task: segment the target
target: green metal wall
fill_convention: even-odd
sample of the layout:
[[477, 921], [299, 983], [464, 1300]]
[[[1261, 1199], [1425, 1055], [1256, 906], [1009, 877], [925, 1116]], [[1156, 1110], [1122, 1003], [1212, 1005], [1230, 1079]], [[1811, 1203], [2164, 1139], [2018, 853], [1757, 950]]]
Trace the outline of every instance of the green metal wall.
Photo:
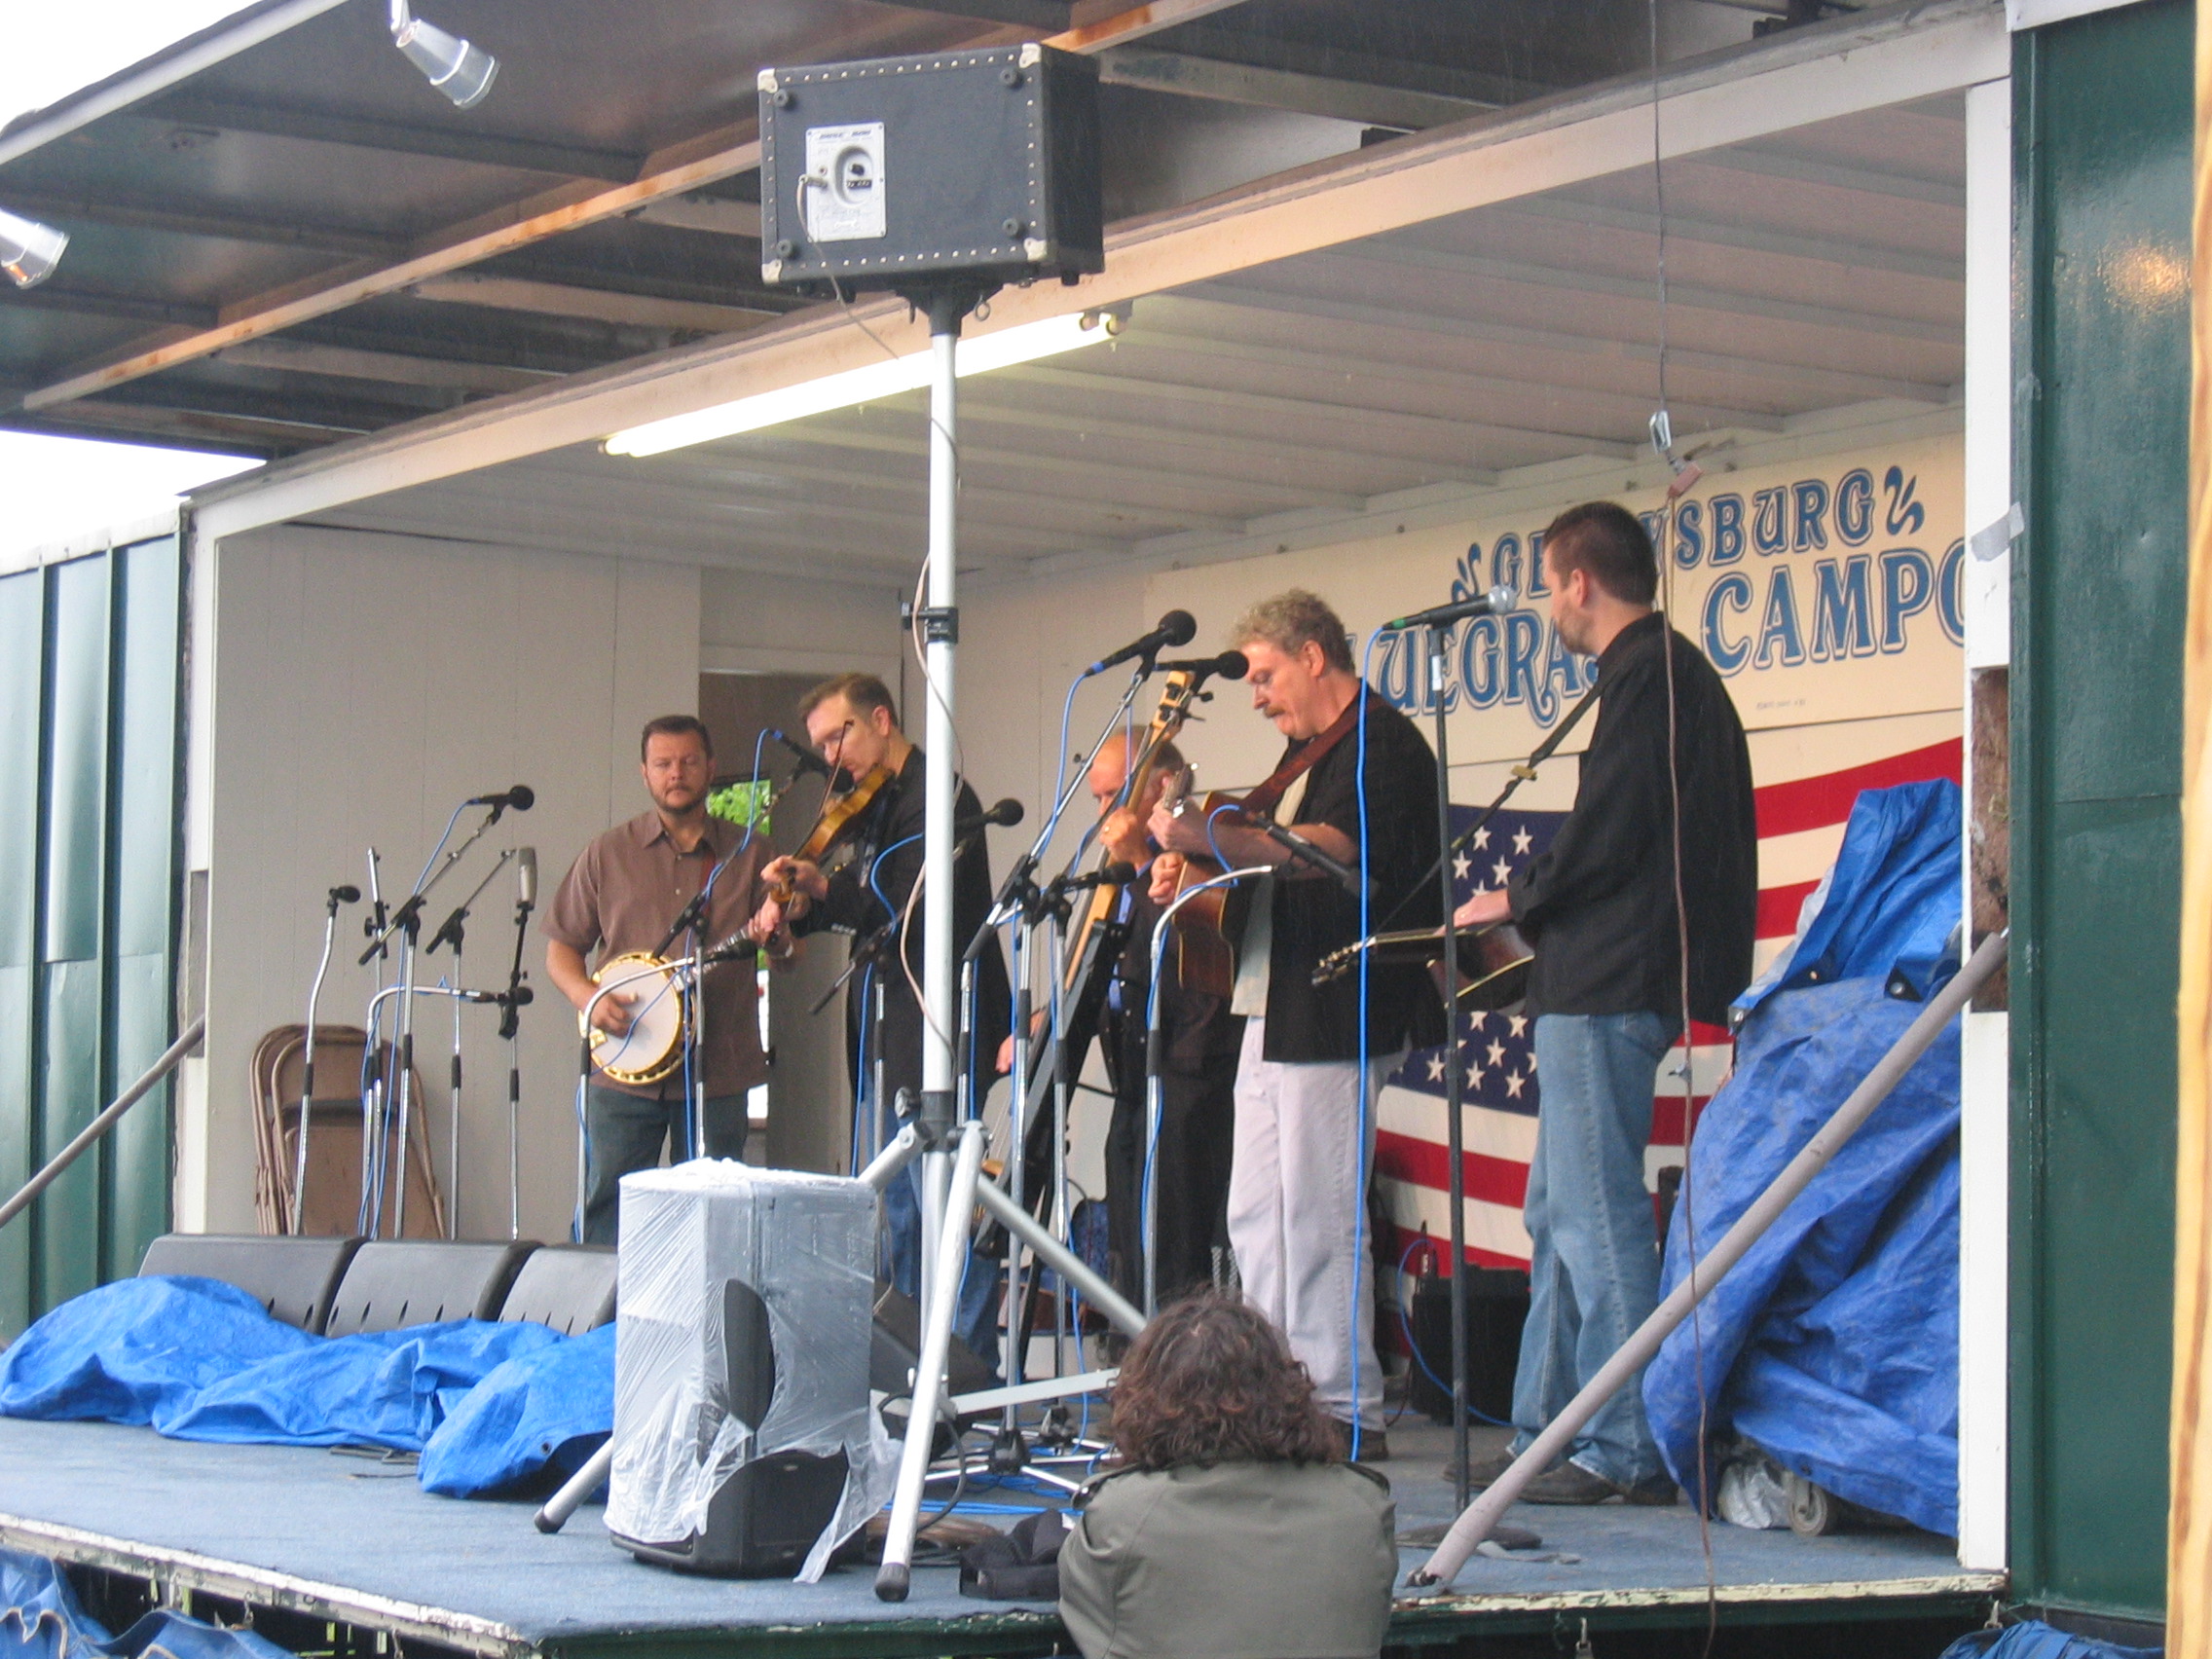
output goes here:
[[[176, 538], [170, 537], [0, 578], [0, 1192], [12, 1191], [166, 1048], [173, 1033], [171, 968], [177, 906], [181, 571]], [[171, 1089], [165, 1086], [0, 1235], [0, 1338], [11, 1337], [41, 1310], [106, 1278], [132, 1272], [146, 1242], [168, 1225]]]
[[2186, 588], [2193, 8], [2161, 0], [2054, 25], [2015, 38], [2016, 487], [2029, 526], [2014, 562], [2013, 781], [2012, 1564], [2019, 1600], [2125, 1616], [2162, 1618], [2173, 1228], [2182, 657]]

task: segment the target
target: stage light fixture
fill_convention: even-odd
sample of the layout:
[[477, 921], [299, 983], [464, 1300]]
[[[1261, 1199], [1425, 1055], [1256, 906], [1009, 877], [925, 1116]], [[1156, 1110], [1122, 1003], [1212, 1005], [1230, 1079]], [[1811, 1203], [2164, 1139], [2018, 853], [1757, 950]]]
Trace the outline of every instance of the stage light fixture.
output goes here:
[[498, 60], [482, 49], [411, 15], [408, 0], [390, 0], [390, 29], [395, 46], [422, 72], [431, 85], [461, 109], [470, 109], [487, 94], [498, 72]]
[[70, 240], [66, 234], [50, 226], [0, 209], [0, 267], [18, 288], [29, 288], [53, 274]]
[[[931, 375], [931, 355], [927, 350], [616, 432], [605, 441], [605, 451], [617, 456], [645, 457], [876, 401], [926, 387]], [[1126, 305], [1110, 311], [1074, 313], [1020, 325], [960, 342], [957, 371], [961, 379], [1099, 344], [1120, 335], [1127, 314]]]

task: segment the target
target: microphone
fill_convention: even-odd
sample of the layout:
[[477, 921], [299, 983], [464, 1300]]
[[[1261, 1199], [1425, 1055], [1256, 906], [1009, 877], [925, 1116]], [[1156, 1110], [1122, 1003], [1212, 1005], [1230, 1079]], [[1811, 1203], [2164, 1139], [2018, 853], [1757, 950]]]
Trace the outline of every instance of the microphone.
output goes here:
[[490, 822], [497, 822], [500, 815], [510, 808], [518, 812], [526, 812], [535, 805], [535, 792], [530, 786], [518, 784], [507, 791], [470, 798], [462, 804], [490, 806], [493, 810]]
[[977, 817], [963, 820], [964, 825], [971, 828], [993, 827], [1009, 828], [1020, 825], [1025, 815], [1025, 809], [1020, 801], [1013, 797], [1005, 797], [986, 809]]
[[358, 887], [350, 883], [330, 888], [328, 897], [334, 908], [338, 904], [358, 902], [361, 896]]
[[1363, 880], [1359, 872], [1285, 828], [1272, 823], [1261, 823], [1256, 827], [1271, 839], [1292, 854], [1297, 861], [1305, 863], [1321, 874], [1335, 881], [1356, 899], [1370, 884]]
[[1181, 647], [1196, 636], [1197, 622], [1187, 610], [1173, 609], [1163, 615], [1153, 630], [1090, 666], [1085, 674], [1094, 675], [1123, 662], [1141, 657], [1150, 662], [1162, 647]]
[[517, 851], [518, 903], [524, 909], [535, 908], [537, 897], [537, 867], [536, 853], [534, 846], [524, 846]]
[[824, 756], [812, 748], [793, 739], [780, 729], [769, 728], [766, 734], [791, 751], [796, 761], [798, 772], [812, 772], [828, 780], [832, 774], [832, 769]]
[[1392, 631], [1430, 626], [1445, 626], [1470, 617], [1500, 612], [1511, 608], [1517, 597], [1516, 590], [1508, 584], [1498, 584], [1481, 595], [1435, 607], [1390, 620], [1381, 625], [1383, 631]]
[[1200, 683], [1208, 677], [1218, 677], [1240, 682], [1248, 672], [1248, 660], [1242, 651], [1232, 649], [1210, 658], [1171, 659], [1159, 662], [1157, 668], [1171, 673], [1184, 672], [1193, 673]]

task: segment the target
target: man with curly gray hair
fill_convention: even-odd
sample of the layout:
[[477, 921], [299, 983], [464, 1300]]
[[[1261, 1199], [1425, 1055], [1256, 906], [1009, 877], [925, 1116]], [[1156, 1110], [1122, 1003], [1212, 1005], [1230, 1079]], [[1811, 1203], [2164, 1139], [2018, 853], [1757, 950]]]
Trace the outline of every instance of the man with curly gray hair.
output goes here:
[[[1247, 1016], [1237, 1072], [1228, 1233], [1246, 1298], [1282, 1328], [1330, 1415], [1360, 1427], [1362, 1456], [1387, 1456], [1381, 1425], [1382, 1375], [1373, 1341], [1373, 1298], [1357, 1244], [1374, 1136], [1370, 1092], [1410, 1046], [1443, 1040], [1442, 1005], [1421, 968], [1378, 966], [1369, 972], [1363, 1032], [1361, 983], [1357, 976], [1316, 988], [1311, 976], [1323, 957], [1361, 936], [1361, 901], [1247, 823], [1161, 806], [1150, 826], [1164, 854], [1154, 866], [1154, 896], [1172, 896], [1188, 859], [1221, 855], [1234, 868], [1270, 867], [1243, 904], [1232, 1010]], [[1289, 740], [1275, 773], [1246, 798], [1326, 856], [1364, 872], [1375, 896], [1374, 914], [1396, 913], [1405, 926], [1434, 925], [1442, 916], [1422, 882], [1438, 854], [1434, 761], [1429, 746], [1406, 717], [1359, 682], [1347, 630], [1323, 598], [1293, 588], [1251, 607], [1233, 631], [1231, 642], [1245, 653], [1254, 707]]]

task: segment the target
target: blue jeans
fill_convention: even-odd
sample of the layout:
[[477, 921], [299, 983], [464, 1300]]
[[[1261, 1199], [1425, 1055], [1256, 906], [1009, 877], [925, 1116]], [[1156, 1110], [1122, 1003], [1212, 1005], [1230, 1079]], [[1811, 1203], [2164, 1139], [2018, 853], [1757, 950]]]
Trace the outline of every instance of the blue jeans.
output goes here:
[[[1523, 1214], [1532, 1242], [1530, 1305], [1522, 1342], [1514, 1393], [1515, 1453], [1525, 1450], [1650, 1313], [1656, 1303], [1659, 1259], [1653, 1209], [1642, 1172], [1650, 1129], [1656, 1066], [1675, 1037], [1675, 1022], [1648, 1012], [1607, 1015], [1539, 1015], [1533, 1042], [1540, 1088], [1539, 1127]], [[1639, 1378], [1600, 1411], [1568, 1449], [1570, 1460], [1609, 1481], [1629, 1486], [1665, 1472], [1643, 1411]]]

